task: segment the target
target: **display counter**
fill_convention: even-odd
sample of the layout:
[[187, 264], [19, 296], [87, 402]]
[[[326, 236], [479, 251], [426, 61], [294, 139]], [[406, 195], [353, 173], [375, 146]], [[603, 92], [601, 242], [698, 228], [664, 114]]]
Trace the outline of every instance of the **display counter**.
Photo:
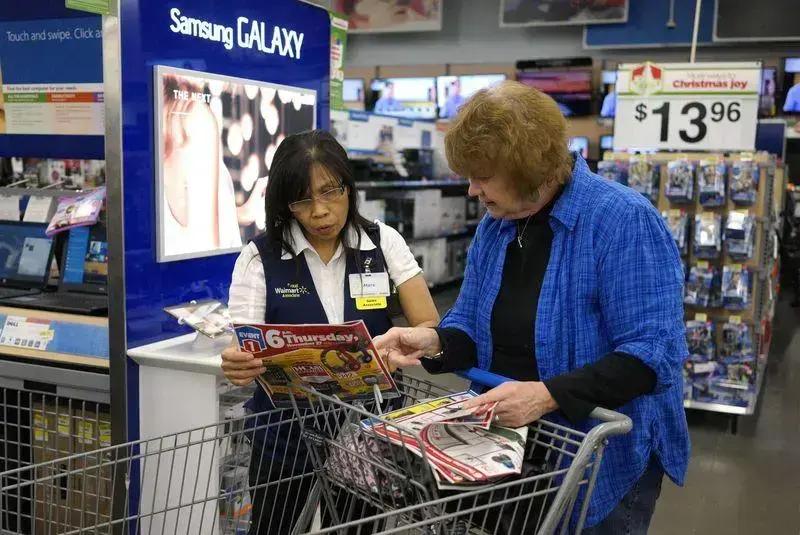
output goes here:
[[140, 438], [147, 439], [169, 434], [181, 429], [190, 429], [215, 424], [220, 420], [218, 386], [223, 376], [221, 366], [221, 351], [231, 343], [231, 336], [225, 336], [213, 340], [193, 333], [130, 349], [128, 355], [139, 365], [139, 400]]

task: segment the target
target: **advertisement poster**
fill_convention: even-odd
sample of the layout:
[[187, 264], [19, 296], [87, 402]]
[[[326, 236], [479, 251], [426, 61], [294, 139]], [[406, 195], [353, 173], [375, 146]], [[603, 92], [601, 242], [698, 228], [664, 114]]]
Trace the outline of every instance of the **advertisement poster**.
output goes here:
[[[278, 325], [238, 324], [234, 326], [239, 346], [242, 350], [262, 359], [266, 372], [256, 379], [275, 405], [290, 402], [291, 384], [298, 384], [310, 387], [324, 394], [335, 395], [344, 400], [363, 399], [373, 399], [376, 386], [385, 397], [394, 397], [397, 393], [397, 387], [391, 375], [379, 357], [363, 320], [337, 325]], [[302, 295], [304, 288], [285, 288], [284, 296]], [[296, 398], [306, 398], [305, 393], [295, 388], [293, 392]]]
[[349, 21], [349, 32], [356, 33], [405, 32], [428, 31], [440, 31], [442, 26], [442, 0], [334, 0], [332, 4], [333, 10], [348, 17]]
[[88, 17], [53, 20], [15, 21], [0, 21], [0, 82], [2, 89], [0, 100], [0, 134], [73, 135], [103, 135], [105, 131], [102, 62], [102, 31], [100, 17]]
[[157, 128], [158, 261], [162, 262], [235, 252], [265, 229], [265, 192], [271, 164], [277, 148], [287, 135], [313, 129], [316, 123], [317, 93], [311, 90], [162, 66], [155, 68], [155, 97]]
[[628, 13], [628, 0], [502, 0], [500, 7], [500, 27], [525, 26], [570, 25], [616, 23], [627, 22]]
[[331, 110], [341, 110], [345, 109], [343, 100], [344, 68], [344, 62], [346, 50], [346, 46], [348, 22], [345, 16], [330, 12], [331, 24], [331, 51], [330, 102]]
[[623, 64], [618, 67], [616, 86], [617, 101], [614, 134], [614, 150], [640, 149], [711, 151], [754, 151], [761, 84], [761, 62], [655, 63], [646, 62], [638, 64]]

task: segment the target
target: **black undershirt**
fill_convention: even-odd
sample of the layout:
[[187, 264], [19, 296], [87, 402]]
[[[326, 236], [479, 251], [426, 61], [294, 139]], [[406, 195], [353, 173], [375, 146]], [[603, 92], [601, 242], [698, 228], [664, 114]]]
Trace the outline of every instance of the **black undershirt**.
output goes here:
[[[539, 376], [533, 342], [538, 302], [549, 258], [553, 235], [549, 222], [549, 216], [557, 197], [532, 217], [517, 220], [518, 235], [508, 246], [500, 289], [493, 308], [491, 328], [494, 345], [490, 371], [517, 381], [539, 381]], [[624, 353], [612, 352], [591, 364], [545, 381], [546, 387], [570, 422], [577, 422], [586, 418], [595, 407], [617, 408], [639, 396], [652, 392], [656, 383], [655, 372], [640, 360]], [[440, 373], [466, 369], [477, 364], [477, 351], [474, 341], [464, 332], [455, 328], [437, 328], [444, 354], [436, 359], [423, 359], [423, 364], [430, 373]]]

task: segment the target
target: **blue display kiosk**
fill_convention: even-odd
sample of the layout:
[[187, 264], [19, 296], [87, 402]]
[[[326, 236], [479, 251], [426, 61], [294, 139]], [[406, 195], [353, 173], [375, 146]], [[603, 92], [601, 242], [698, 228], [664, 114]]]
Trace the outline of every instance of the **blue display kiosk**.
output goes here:
[[[218, 421], [219, 413], [216, 398], [220, 378], [219, 353], [228, 340], [204, 341], [165, 312], [163, 308], [204, 298], [225, 301], [237, 250], [260, 226], [247, 219], [246, 197], [262, 203], [255, 185], [268, 171], [270, 155], [287, 132], [329, 126], [330, 18], [326, 9], [298, 0], [233, 0], [227, 3], [210, 0], [120, 0], [118, 15], [103, 16], [103, 46], [106, 99], [106, 157], [109, 179], [110, 329], [112, 423], [115, 443], [144, 439]], [[194, 205], [203, 190], [214, 192], [208, 217], [218, 221], [212, 245], [193, 225], [205, 224]], [[164, 530], [185, 532], [196, 518], [186, 514], [184, 519], [168, 518]], [[177, 242], [189, 252], [166, 258], [159, 253]], [[170, 497], [143, 495], [140, 504], [157, 503]], [[231, 236], [231, 218], [239, 223], [240, 237]], [[198, 165], [204, 157], [211, 165]], [[159, 474], [142, 474], [144, 480]]]

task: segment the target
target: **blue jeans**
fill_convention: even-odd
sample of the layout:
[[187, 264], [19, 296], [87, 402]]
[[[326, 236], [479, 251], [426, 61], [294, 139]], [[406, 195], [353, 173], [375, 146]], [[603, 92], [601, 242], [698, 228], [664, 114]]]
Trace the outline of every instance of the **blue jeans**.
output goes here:
[[657, 458], [653, 455], [647, 468], [642, 476], [605, 519], [597, 525], [583, 530], [582, 535], [646, 535], [661, 489], [664, 472]]

